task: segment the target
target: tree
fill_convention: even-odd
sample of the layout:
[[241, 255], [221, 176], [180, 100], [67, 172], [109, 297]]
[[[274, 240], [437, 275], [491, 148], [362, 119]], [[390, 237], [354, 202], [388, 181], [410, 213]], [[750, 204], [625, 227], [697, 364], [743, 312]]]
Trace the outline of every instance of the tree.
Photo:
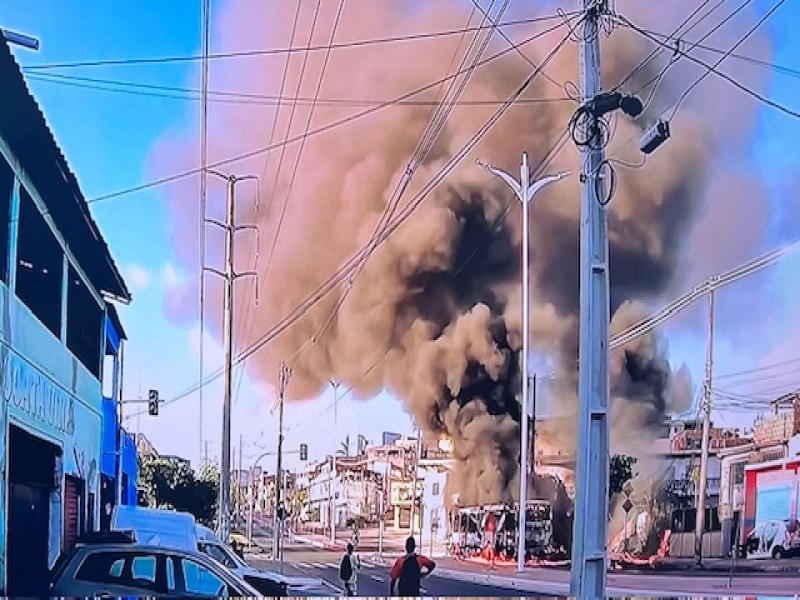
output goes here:
[[214, 466], [205, 468], [197, 479], [188, 461], [173, 457], [159, 457], [141, 456], [139, 462], [139, 475], [138, 479], [139, 493], [139, 505], [154, 508], [172, 509], [193, 514], [199, 523], [212, 525], [216, 515], [219, 484], [219, 475]]
[[638, 461], [635, 457], [623, 455], [615, 455], [611, 457], [610, 466], [610, 471], [609, 500], [615, 495], [622, 492], [625, 483], [636, 476], [633, 470]]

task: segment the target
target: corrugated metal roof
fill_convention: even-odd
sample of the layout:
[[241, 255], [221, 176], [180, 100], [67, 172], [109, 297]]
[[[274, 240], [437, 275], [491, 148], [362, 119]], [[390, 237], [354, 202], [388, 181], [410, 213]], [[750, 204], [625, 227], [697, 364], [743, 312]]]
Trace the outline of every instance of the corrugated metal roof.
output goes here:
[[131, 301], [131, 295], [90, 212], [84, 196], [38, 104], [30, 92], [21, 71], [6, 42], [0, 43], [0, 80], [2, 87], [0, 98], [0, 135], [7, 143], [41, 196], [50, 215], [94, 287], [100, 291], [126, 302]]

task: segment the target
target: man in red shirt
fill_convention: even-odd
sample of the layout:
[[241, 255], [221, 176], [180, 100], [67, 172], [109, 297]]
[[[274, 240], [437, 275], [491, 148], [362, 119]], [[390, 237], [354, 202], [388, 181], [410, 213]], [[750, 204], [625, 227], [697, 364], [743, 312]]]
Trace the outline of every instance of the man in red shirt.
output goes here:
[[[428, 558], [415, 553], [416, 544], [413, 537], [408, 537], [405, 544], [406, 556], [399, 558], [395, 563], [390, 574], [390, 595], [395, 595], [395, 588], [399, 581], [398, 591], [400, 596], [408, 597], [420, 596], [421, 578], [430, 575], [436, 566], [434, 562]], [[424, 576], [421, 569], [425, 569]]]

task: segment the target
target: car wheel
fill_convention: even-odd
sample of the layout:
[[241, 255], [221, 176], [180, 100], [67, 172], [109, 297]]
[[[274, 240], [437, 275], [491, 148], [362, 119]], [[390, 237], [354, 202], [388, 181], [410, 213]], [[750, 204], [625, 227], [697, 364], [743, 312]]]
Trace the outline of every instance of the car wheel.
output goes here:
[[779, 559], [783, 558], [785, 553], [783, 548], [780, 546], [778, 546], [773, 549], [772, 555], [774, 559]]

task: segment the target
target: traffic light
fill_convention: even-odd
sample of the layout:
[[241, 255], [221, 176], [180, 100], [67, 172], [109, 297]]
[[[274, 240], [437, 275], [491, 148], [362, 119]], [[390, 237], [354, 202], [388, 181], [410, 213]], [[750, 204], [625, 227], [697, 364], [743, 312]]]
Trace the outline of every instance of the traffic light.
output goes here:
[[304, 461], [308, 460], [308, 448], [307, 444], [300, 444], [300, 460]]
[[159, 394], [157, 390], [150, 390], [148, 398], [148, 411], [150, 416], [158, 416], [159, 412]]

